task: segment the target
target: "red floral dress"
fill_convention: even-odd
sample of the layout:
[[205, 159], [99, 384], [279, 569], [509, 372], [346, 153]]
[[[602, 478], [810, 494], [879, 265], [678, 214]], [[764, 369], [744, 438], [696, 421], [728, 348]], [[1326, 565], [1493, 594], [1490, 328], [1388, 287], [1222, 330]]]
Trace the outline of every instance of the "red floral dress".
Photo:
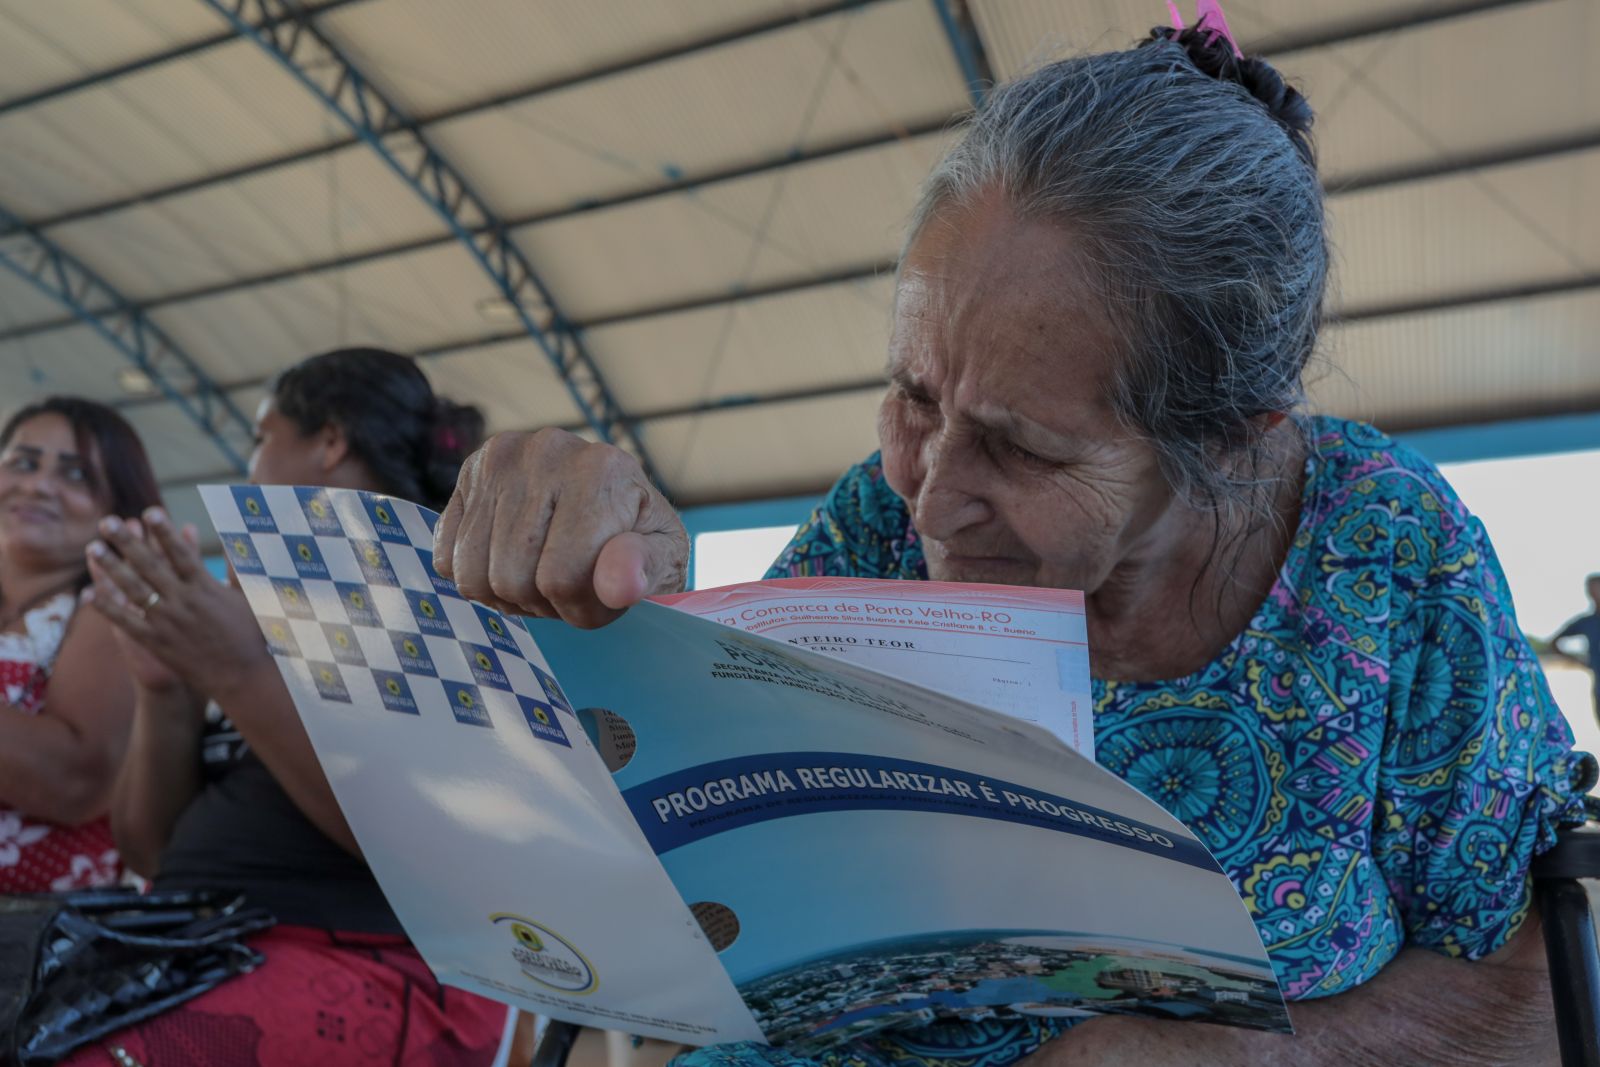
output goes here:
[[[0, 894], [47, 892], [116, 884], [122, 872], [107, 817], [69, 828], [35, 819], [17, 810], [0, 806]], [[77, 600], [71, 593], [63, 593], [24, 614], [24, 632], [0, 634], [0, 714], [37, 714], [43, 708], [49, 676]]]

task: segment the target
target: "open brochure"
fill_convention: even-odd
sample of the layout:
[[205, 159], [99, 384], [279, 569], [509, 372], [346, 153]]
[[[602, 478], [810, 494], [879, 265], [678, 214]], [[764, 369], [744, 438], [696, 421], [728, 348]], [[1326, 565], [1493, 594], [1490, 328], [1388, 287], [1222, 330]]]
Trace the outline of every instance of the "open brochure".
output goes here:
[[1288, 1014], [1252, 921], [1230, 882], [1197, 839], [1161, 807], [1093, 762], [1082, 597], [1065, 591], [828, 579], [755, 583], [644, 602], [611, 626], [587, 633], [550, 620], [522, 624], [464, 599], [432, 569], [433, 514], [403, 501], [345, 490], [208, 485], [201, 494], [358, 843], [406, 931], [442, 981], [554, 1018], [696, 1045], [748, 1039], [816, 1048], [885, 1029], [959, 1019], [1137, 1013], [1286, 1031]]

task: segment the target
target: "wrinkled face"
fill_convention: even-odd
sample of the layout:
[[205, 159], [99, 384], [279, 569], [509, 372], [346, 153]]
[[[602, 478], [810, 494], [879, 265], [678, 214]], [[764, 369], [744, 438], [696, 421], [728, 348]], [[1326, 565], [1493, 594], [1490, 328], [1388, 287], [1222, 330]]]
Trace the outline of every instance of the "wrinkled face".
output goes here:
[[927, 224], [902, 261], [890, 351], [891, 388], [880, 411], [879, 432], [887, 481], [909, 504], [934, 579], [1098, 590], [1118, 564], [1137, 554], [1174, 500], [1152, 449], [1119, 426], [1108, 395], [1118, 344], [1117, 334], [1070, 231], [1049, 222], [1021, 221], [996, 195], [963, 210], [950, 209]]
[[279, 412], [270, 397], [260, 402], [255, 423], [255, 446], [249, 461], [249, 473], [252, 483], [260, 485], [318, 485], [326, 474], [321, 462], [321, 446], [316, 436], [303, 434], [295, 422]]
[[0, 455], [0, 552], [26, 554], [37, 566], [50, 567], [80, 565], [87, 545], [97, 536], [96, 525], [109, 511], [109, 495], [101, 488], [105, 481], [96, 456], [81, 456], [72, 426], [65, 417], [55, 414], [41, 414], [20, 424]]

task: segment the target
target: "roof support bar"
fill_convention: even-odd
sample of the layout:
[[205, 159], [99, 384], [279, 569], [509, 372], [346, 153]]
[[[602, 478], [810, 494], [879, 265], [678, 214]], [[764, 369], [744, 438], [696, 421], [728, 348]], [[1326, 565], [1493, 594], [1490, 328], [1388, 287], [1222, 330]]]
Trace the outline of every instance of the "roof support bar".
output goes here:
[[952, 48], [974, 108], [982, 109], [988, 92], [997, 82], [981, 37], [966, 0], [932, 0], [937, 15]]
[[603, 440], [624, 448], [636, 456], [653, 482], [662, 483], [634, 425], [619, 405], [576, 330], [560, 311], [552, 295], [502, 223], [453, 165], [429, 143], [413, 120], [369, 80], [315, 25], [309, 14], [288, 0], [201, 0], [229, 21], [237, 34], [256, 43], [330, 110], [434, 211], [492, 281], [525, 332], [539, 346], [566, 387], [585, 423]]
[[224, 456], [234, 472], [244, 473], [253, 435], [252, 423], [187, 353], [148, 317], [147, 312], [43, 235], [0, 206], [0, 265], [60, 304], [99, 335], [192, 420]]

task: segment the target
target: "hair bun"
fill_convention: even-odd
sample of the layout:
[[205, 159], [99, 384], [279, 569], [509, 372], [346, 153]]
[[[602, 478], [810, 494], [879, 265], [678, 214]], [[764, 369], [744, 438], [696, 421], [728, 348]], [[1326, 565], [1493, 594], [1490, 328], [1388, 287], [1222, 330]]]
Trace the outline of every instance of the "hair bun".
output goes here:
[[1315, 157], [1311, 137], [1314, 114], [1306, 98], [1296, 89], [1266, 60], [1255, 56], [1237, 58], [1226, 39], [1212, 30], [1192, 27], [1179, 31], [1169, 27], [1153, 28], [1148, 43], [1171, 42], [1183, 50], [1193, 65], [1201, 72], [1219, 80], [1238, 84], [1260, 103], [1288, 135], [1297, 152], [1308, 165], [1315, 166]]
[[452, 491], [459, 472], [466, 458], [480, 447], [484, 438], [486, 425], [483, 413], [476, 406], [459, 404], [444, 398], [436, 398], [433, 411], [430, 450], [425, 467], [425, 487], [433, 503], [441, 507]]

